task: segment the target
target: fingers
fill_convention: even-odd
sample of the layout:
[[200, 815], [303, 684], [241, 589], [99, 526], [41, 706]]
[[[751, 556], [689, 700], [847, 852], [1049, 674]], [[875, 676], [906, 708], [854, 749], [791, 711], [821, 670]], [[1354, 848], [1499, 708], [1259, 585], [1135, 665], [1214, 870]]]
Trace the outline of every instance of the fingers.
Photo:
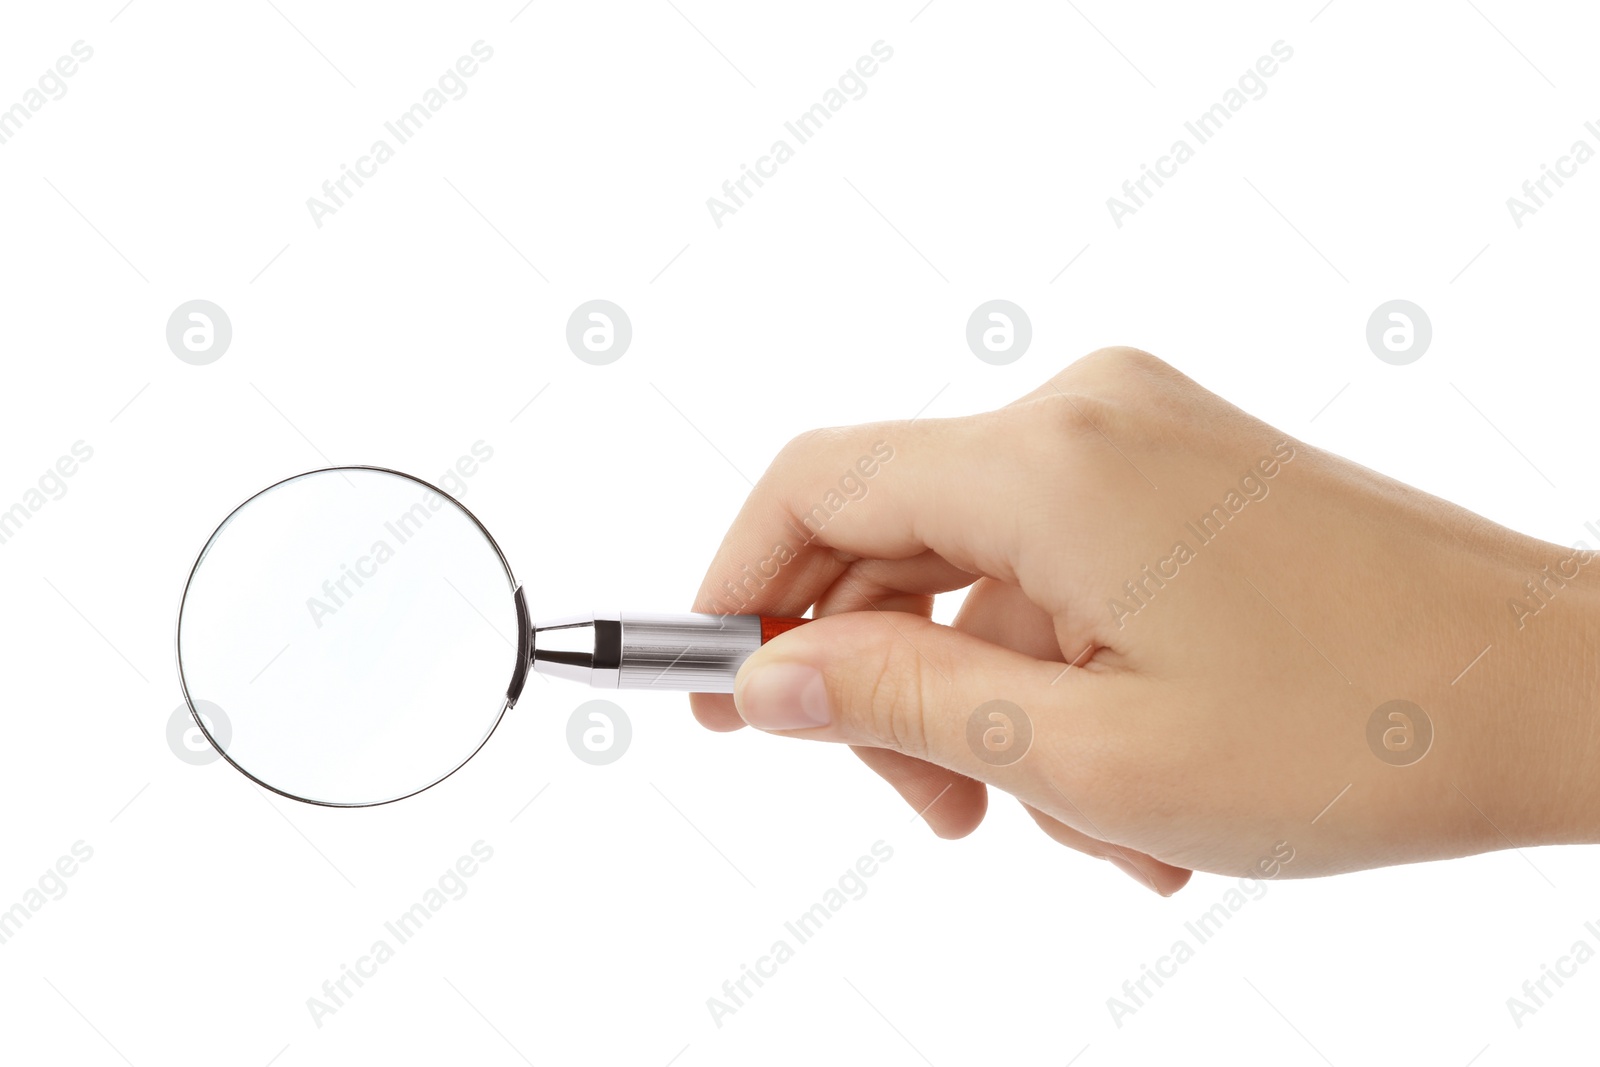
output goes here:
[[[1141, 437], [1133, 413], [1154, 405], [1165, 411], [1184, 412], [1211, 396], [1153, 357], [1133, 349], [1103, 349], [1087, 356], [1014, 403], [990, 412], [960, 418], [881, 423], [803, 433], [782, 450], [745, 502], [706, 573], [692, 610], [711, 613], [801, 614], [857, 560], [881, 560], [886, 566], [924, 556], [938, 559], [948, 571], [941, 588], [955, 588], [982, 574], [1039, 593], [1064, 559], [1105, 554], [1108, 524], [1086, 518], [1120, 499], [1131, 465], [1128, 440]], [[1037, 534], [1028, 555], [1022, 549], [1030, 534]], [[1019, 574], [1025, 554], [1034, 571]]]
[[944, 574], [943, 588], [953, 588], [979, 573], [1012, 580], [1018, 551], [1017, 501], [1025, 499], [1029, 448], [1044, 448], [1037, 436], [1016, 432], [1017, 414], [1009, 410], [966, 418], [878, 424], [804, 434], [784, 449], [749, 496], [707, 571], [693, 610], [712, 613], [801, 614], [859, 558], [886, 561], [937, 559]]
[[[1036, 732], [1049, 731], [1052, 764], [1095, 750], [1095, 735], [1105, 710], [1088, 707], [1085, 694], [1105, 689], [1105, 679], [1080, 671], [1052, 687], [1062, 668], [912, 615], [871, 611], [822, 618], [788, 633], [757, 651], [742, 667], [735, 684], [735, 704], [742, 718], [761, 729], [898, 751], [1025, 796], [1044, 793], [1047, 779], [1027, 781], [1044, 756], [1028, 762], [1026, 745]], [[994, 728], [987, 716], [973, 729], [974, 712], [993, 701], [1008, 701], [1014, 716], [1029, 720], [1004, 726], [1028, 732], [1018, 755], [1002, 753], [993, 748]]]
[[[1060, 843], [1111, 862], [1155, 892], [1168, 896], [1187, 883], [1191, 872], [1105, 840], [1081, 808], [1069, 801], [1057, 783], [1079, 785], [1089, 797], [1103, 799], [1105, 769], [1093, 766], [1109, 748], [1105, 723], [1115, 717], [1117, 676], [1078, 670], [1068, 679], [1060, 667], [914, 615], [862, 611], [818, 620], [763, 647], [741, 669], [734, 696], [739, 714], [752, 725], [805, 738], [848, 742], [924, 816], [939, 836], [959, 836], [974, 829], [987, 807], [982, 783], [995, 784], [1018, 796], [1043, 830]], [[1011, 595], [1004, 586], [983, 586], [970, 597], [969, 625], [1012, 641], [1028, 641], [1026, 632], [1009, 630]], [[996, 723], [1022, 737], [1026, 747], [1016, 756], [988, 747], [986, 737]], [[1084, 829], [1071, 826], [1039, 809], [1064, 806]], [[992, 700], [1005, 702], [997, 720], [982, 713]], [[1048, 625], [1048, 617], [1026, 621], [1033, 626]]]
[[[873, 609], [931, 615], [934, 594], [969, 585], [976, 576], [953, 567], [932, 552], [903, 560], [859, 560], [847, 565], [835, 582], [818, 596], [814, 604], [814, 613], [816, 617], [843, 612]], [[718, 732], [734, 731], [746, 725], [735, 709], [731, 695], [724, 694], [690, 694], [690, 706], [697, 720], [704, 726]]]
[[[931, 614], [933, 600], [931, 596], [884, 590], [874, 585], [866, 588], [846, 576], [822, 594], [816, 605], [816, 617], [851, 611], [877, 610], [915, 614], [925, 618]], [[718, 732], [730, 732], [747, 725], [735, 709], [733, 698], [727, 694], [691, 693], [690, 708], [701, 725]]]
[[716, 693], [690, 693], [689, 697], [691, 710], [696, 720], [705, 728], [718, 732], [730, 732], [738, 730], [747, 725], [735, 708], [732, 697], [728, 694]]
[[1056, 841], [1086, 854], [1107, 860], [1151, 890], [1163, 896], [1169, 896], [1186, 885], [1192, 874], [1190, 870], [1169, 865], [1144, 853], [1099, 840], [1072, 828], [1024, 802], [1023, 807], [1041, 828]]
[[[853, 750], [866, 764], [891, 784], [937, 835], [946, 839], [964, 837], [977, 828], [987, 811], [987, 786], [957, 773], [889, 749], [853, 745]], [[1050, 616], [1030, 604], [1019, 589], [984, 577], [970, 590], [954, 623], [955, 628], [984, 640], [1045, 659], [1056, 655]], [[886, 600], [878, 600], [878, 606], [891, 611]]]
[[1033, 603], [1020, 588], [984, 577], [976, 582], [963, 603], [953, 624], [955, 628], [982, 640], [1008, 648], [1040, 660], [1066, 662], [1055, 636], [1055, 622], [1050, 614]]
[[[887, 749], [853, 745], [854, 751], [867, 765], [890, 783], [939, 837], [961, 838], [976, 829], [987, 811], [987, 790], [984, 784], [931, 763]], [[1017, 588], [982, 578], [967, 596], [954, 624], [955, 628], [989, 642], [1045, 658], [1056, 656], [1050, 616], [1034, 607]], [[919, 607], [901, 608], [894, 605], [906, 599], [889, 591], [881, 595], [869, 594], [846, 575], [817, 604], [818, 615], [847, 610], [909, 610], [926, 617], [931, 611], [931, 599]], [[858, 575], [869, 565], [862, 582], [882, 581], [884, 567], [894, 568], [892, 588], [929, 588], [918, 580], [949, 581], [950, 575], [940, 575], [942, 561], [930, 562], [919, 556], [916, 560], [890, 562], [864, 561], [853, 566], [851, 572]]]
[[[982, 574], [1029, 590], [1037, 602], [1060, 614], [1069, 595], [1038, 577], [1061, 571], [1052, 553], [1032, 553], [1033, 574], [1019, 574], [1022, 538], [1030, 528], [1066, 554], [1099, 558], [1086, 541], [1099, 526], [1076, 530], [1070, 520], [1091, 512], [1108, 491], [1086, 474], [1088, 457], [1098, 454], [1122, 474], [1128, 458], [1111, 446], [1088, 394], [1144, 393], [1151, 379], [1181, 379], [1181, 375], [1142, 352], [1107, 348], [1091, 354], [1004, 409], [966, 418], [883, 423], [803, 434], [783, 450], [747, 499], [706, 572], [692, 609], [698, 612], [799, 615], [815, 604], [818, 614], [872, 608], [926, 612], [926, 608], [899, 594], [928, 595], [965, 586]], [[691, 697], [697, 719], [713, 730], [737, 730], [740, 721], [726, 696]], [[1095, 647], [1092, 626], [1078, 614], [1059, 635], [1075, 662]], [[1040, 468], [1057, 472], [1043, 480], [1049, 491], [1040, 495]]]
[[818, 616], [861, 610], [909, 611], [929, 617], [934, 595], [965, 587], [973, 583], [979, 576], [956, 567], [931, 551], [908, 559], [891, 560], [861, 559], [848, 566], [834, 583], [814, 601], [814, 614]]
[[886, 780], [939, 837], [949, 839], [961, 838], [971, 833], [981, 822], [987, 810], [987, 789], [984, 784], [938, 766], [886, 749], [861, 746], [852, 747], [863, 762]]

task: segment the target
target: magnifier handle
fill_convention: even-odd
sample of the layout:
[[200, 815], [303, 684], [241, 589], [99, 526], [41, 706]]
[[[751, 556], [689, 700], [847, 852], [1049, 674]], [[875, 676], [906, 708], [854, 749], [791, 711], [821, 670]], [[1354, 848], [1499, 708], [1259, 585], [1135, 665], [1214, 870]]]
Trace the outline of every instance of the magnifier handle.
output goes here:
[[809, 619], [750, 615], [664, 614], [633, 612], [600, 612], [529, 625], [528, 642], [533, 671], [602, 688], [647, 689], [699, 692], [731, 692], [737, 671], [746, 658], [767, 641]]

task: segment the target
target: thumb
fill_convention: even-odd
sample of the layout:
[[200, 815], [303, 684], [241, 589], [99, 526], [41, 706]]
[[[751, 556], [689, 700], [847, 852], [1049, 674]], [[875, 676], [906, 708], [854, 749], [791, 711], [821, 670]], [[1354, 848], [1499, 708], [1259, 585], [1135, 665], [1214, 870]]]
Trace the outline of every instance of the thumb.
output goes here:
[[808, 738], [894, 750], [1003, 787], [1015, 784], [1041, 717], [1070, 698], [1071, 685], [1050, 686], [1062, 671], [1062, 664], [1042, 661], [912, 614], [864, 610], [823, 617], [780, 635], [751, 655], [737, 674], [733, 699], [740, 715], [751, 727]]

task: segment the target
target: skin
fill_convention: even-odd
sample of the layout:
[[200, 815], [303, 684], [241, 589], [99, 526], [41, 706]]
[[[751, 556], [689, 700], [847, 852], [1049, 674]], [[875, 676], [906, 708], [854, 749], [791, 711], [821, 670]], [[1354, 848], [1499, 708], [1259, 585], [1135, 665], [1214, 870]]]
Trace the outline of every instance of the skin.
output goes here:
[[[694, 610], [731, 611], [725, 588], [784, 542], [797, 550], [737, 611], [817, 619], [770, 641], [741, 668], [733, 695], [691, 697], [698, 721], [717, 731], [749, 725], [795, 738], [848, 744], [944, 837], [964, 837], [983, 820], [990, 786], [1017, 797], [1051, 839], [1112, 862], [1163, 896], [1182, 888], [1193, 870], [1252, 877], [1307, 877], [1533, 845], [1599, 841], [1600, 555], [1536, 540], [1306, 444], [1244, 413], [1147, 353], [1118, 347], [1092, 353], [1012, 405], [981, 415], [811, 431], [785, 447], [750, 496], [711, 563]], [[967, 739], [975, 708], [1009, 700], [1032, 727], [1032, 743], [1015, 762], [994, 763]], [[791, 530], [878, 441], [895, 452], [806, 545]], [[1429, 745], [1417, 717], [1381, 720], [1376, 743], [1367, 730], [1377, 708], [1399, 698], [1416, 704], [1433, 730]], [[934, 594], [971, 586], [953, 627], [930, 621]], [[1205, 541], [1191, 527], [1216, 504], [1225, 509]], [[1137, 601], [1124, 582], [1143, 582]]]

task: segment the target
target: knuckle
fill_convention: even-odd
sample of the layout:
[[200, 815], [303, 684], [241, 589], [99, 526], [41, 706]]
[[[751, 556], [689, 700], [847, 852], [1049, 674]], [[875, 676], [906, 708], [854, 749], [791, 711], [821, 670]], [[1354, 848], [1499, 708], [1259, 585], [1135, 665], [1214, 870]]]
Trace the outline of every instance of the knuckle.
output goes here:
[[1139, 380], [1164, 373], [1171, 370], [1169, 365], [1149, 352], [1131, 346], [1112, 346], [1095, 350], [1074, 363], [1069, 370], [1077, 369], [1113, 380]]
[[768, 475], [782, 484], [787, 484], [795, 479], [807, 477], [841, 449], [850, 436], [850, 430], [843, 428], [824, 427], [806, 430], [791, 438], [782, 448], [769, 466]]
[[836, 428], [810, 428], [793, 437], [781, 450], [780, 455], [784, 459], [803, 462], [808, 459], [812, 459], [825, 452], [843, 436], [844, 431]]
[[1065, 434], [1074, 441], [1084, 437], [1099, 437], [1110, 415], [1110, 405], [1096, 395], [1070, 392], [1062, 392], [1050, 416], [1051, 425], [1058, 434]]
[[1117, 449], [1133, 448], [1148, 440], [1161, 422], [1182, 417], [1191, 400], [1183, 387], [1186, 379], [1162, 360], [1142, 350], [1126, 346], [1098, 349], [1070, 366], [1051, 383], [1053, 387], [1029, 405], [1047, 442], [1055, 446], [1091, 446], [1074, 454], [1103, 455]]
[[817, 429], [809, 429], [796, 435], [783, 445], [775, 457], [770, 467], [775, 471], [780, 471], [792, 469], [807, 457], [816, 453], [818, 445], [818, 437], [824, 431]]
[[926, 691], [920, 663], [914, 661], [917, 655], [907, 649], [903, 641], [888, 646], [868, 692], [868, 711], [873, 735], [900, 752], [917, 757], [925, 756], [929, 750], [928, 716], [924, 698]]
[[1058, 441], [1063, 438], [1074, 444], [1086, 439], [1098, 439], [1105, 432], [1104, 428], [1113, 416], [1112, 405], [1098, 395], [1079, 391], [1060, 390], [1042, 397], [1032, 405], [1034, 415], [1040, 421], [1047, 440]]

